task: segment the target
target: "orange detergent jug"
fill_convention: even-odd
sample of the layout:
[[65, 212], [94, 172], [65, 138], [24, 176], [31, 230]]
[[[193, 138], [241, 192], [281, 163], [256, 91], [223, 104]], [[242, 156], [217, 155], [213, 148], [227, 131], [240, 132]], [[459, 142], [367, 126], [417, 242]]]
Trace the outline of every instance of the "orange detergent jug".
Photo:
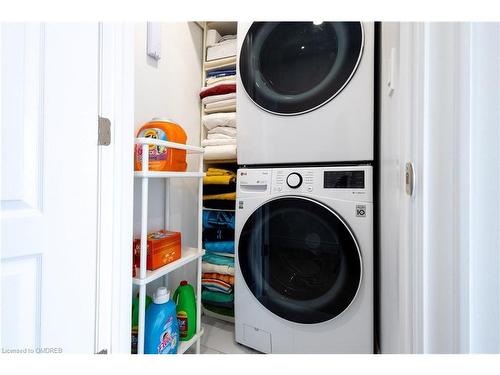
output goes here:
[[[186, 150], [182, 150], [170, 148], [163, 146], [153, 145], [149, 145], [149, 171], [186, 171], [187, 167], [186, 158]], [[185, 131], [180, 125], [170, 120], [166, 120], [155, 118], [149, 122], [142, 126], [136, 137], [150, 138], [172, 142], [186, 144], [187, 138]], [[142, 145], [138, 144], [135, 147], [135, 171], [142, 171]]]

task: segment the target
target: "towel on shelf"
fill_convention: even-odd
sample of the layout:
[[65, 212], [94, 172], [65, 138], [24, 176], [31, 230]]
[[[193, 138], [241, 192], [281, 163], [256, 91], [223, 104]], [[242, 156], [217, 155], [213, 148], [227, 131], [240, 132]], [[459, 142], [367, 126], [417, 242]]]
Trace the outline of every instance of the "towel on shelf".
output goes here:
[[236, 75], [226, 75], [225, 76], [213, 77], [208, 77], [205, 82], [206, 82], [206, 86], [209, 86], [214, 84], [215, 83], [228, 81], [235, 82]]
[[202, 147], [209, 146], [229, 145], [236, 145], [236, 139], [234, 138], [230, 138], [232, 139], [219, 139], [203, 140], [201, 143]]
[[232, 182], [228, 184], [207, 184], [203, 185], [203, 194], [208, 195], [227, 193], [234, 192], [236, 191], [236, 183]]
[[[236, 197], [236, 192], [232, 192], [228, 193], [218, 194], [203, 195], [203, 206], [207, 208], [220, 209], [235, 209]], [[217, 250], [213, 249], [212, 251], [216, 251], [227, 252], [222, 250]]]
[[203, 87], [199, 95], [202, 99], [205, 97], [213, 95], [218, 95], [231, 93], [236, 92], [236, 83], [233, 79], [233, 81], [224, 81], [217, 83], [214, 84], [207, 87]]
[[206, 172], [206, 176], [204, 176], [203, 180], [203, 184], [206, 185], [213, 184], [217, 184], [217, 185], [234, 183], [236, 179], [236, 173], [232, 171], [224, 169], [216, 168], [209, 168]]
[[[223, 112], [234, 112], [236, 108], [236, 99], [228, 99], [226, 100], [220, 101], [212, 103], [206, 104], [204, 108], [205, 108], [205, 112], [214, 112], [218, 111]], [[231, 111], [228, 109], [233, 108]]]
[[234, 300], [234, 294], [232, 293], [229, 294], [211, 291], [207, 290], [203, 290], [202, 293], [202, 301], [215, 302], [228, 303], [232, 303]]
[[204, 160], [232, 160], [236, 159], [237, 155], [237, 145], [222, 145], [220, 146], [206, 146], [204, 149], [204, 155], [203, 153]]
[[202, 103], [204, 104], [208, 104], [225, 100], [231, 99], [235, 99], [236, 97], [236, 93], [233, 92], [233, 93], [224, 94], [220, 95], [216, 95], [208, 96], [202, 99]]
[[230, 77], [232, 76], [228, 76], [223, 78], [228, 78], [217, 82], [213, 83], [209, 85], [203, 86], [201, 89], [201, 91], [205, 91], [209, 89], [215, 88], [222, 85], [231, 85], [236, 84], [236, 76]]
[[210, 254], [216, 255], [220, 255], [226, 257], [235, 258], [235, 254], [233, 253], [224, 253], [214, 252], [210, 252]]
[[221, 43], [228, 40], [233, 40], [237, 38], [237, 35], [235, 34], [226, 34], [228, 35], [223, 35], [218, 41], [217, 43]]
[[234, 201], [236, 198], [236, 192], [232, 192], [230, 193], [217, 194], [209, 195], [204, 195], [203, 198], [204, 202], [206, 200], [229, 200]]
[[234, 104], [232, 105], [227, 105], [222, 107], [212, 108], [205, 108], [204, 111], [205, 114], [220, 113], [225, 113], [234, 112], [236, 109], [236, 105]]
[[233, 229], [223, 228], [205, 228], [207, 229], [203, 229], [203, 237], [204, 241], [211, 241], [209, 242], [218, 241], [234, 241], [234, 231]]
[[237, 49], [237, 42], [235, 38], [231, 38], [231, 36], [224, 36], [216, 43], [212, 45], [207, 47], [206, 52], [206, 61], [210, 61], [224, 58], [233, 57], [236, 55]]
[[236, 177], [236, 173], [234, 171], [226, 169], [221, 168], [209, 167], [206, 173], [207, 176], [229, 176]]
[[236, 206], [236, 201], [234, 200], [220, 200], [216, 199], [214, 200], [207, 200], [203, 201], [203, 207], [208, 209], [223, 210], [235, 210]]
[[213, 109], [225, 107], [230, 106], [235, 106], [236, 104], [236, 99], [234, 98], [228, 98], [230, 99], [221, 100], [212, 102], [205, 104], [205, 109]]
[[233, 286], [234, 284], [234, 276], [225, 274], [213, 273], [203, 273], [202, 276], [202, 278], [211, 279], [215, 279], [223, 281]]
[[223, 134], [219, 134], [215, 133], [216, 134], [207, 134], [207, 138], [208, 140], [219, 139], [236, 139], [235, 137]]
[[235, 127], [221, 126], [217, 126], [215, 127], [210, 129], [207, 133], [208, 135], [212, 135], [216, 134], [225, 135], [235, 138], [236, 138], [237, 134], [237, 130]]
[[205, 273], [216, 273], [229, 275], [234, 276], [234, 267], [233, 267], [226, 265], [218, 265], [205, 262], [202, 262], [202, 272]]
[[202, 287], [205, 288], [210, 291], [219, 292], [227, 294], [232, 293], [233, 289], [233, 287], [229, 284], [223, 281], [216, 279], [214, 279], [202, 278], [201, 283], [202, 283]]
[[214, 306], [206, 303], [203, 306], [204, 309], [219, 315], [230, 317], [234, 317], [234, 308], [227, 308], [218, 306]]
[[212, 70], [207, 72], [207, 77], [218, 77], [230, 75], [234, 75], [236, 74], [236, 70], [235, 68], [231, 68], [229, 69], [220, 69]]
[[204, 244], [204, 249], [208, 252], [229, 253], [234, 253], [234, 241], [205, 241]]
[[215, 254], [211, 253], [206, 253], [202, 258], [203, 262], [220, 265], [225, 265], [229, 266], [234, 267], [234, 258], [229, 257]]
[[203, 228], [228, 228], [234, 230], [235, 228], [235, 213], [230, 211], [216, 210], [203, 210]]
[[[202, 299], [203, 305], [206, 306], [208, 305], [218, 307], [229, 309], [234, 309], [234, 302], [220, 302], [203, 300], [203, 297]], [[212, 293], [216, 293], [218, 292], [214, 292]]]
[[217, 127], [231, 127], [236, 128], [236, 112], [228, 112], [226, 113], [217, 113], [205, 115], [202, 118], [202, 122], [208, 131]]

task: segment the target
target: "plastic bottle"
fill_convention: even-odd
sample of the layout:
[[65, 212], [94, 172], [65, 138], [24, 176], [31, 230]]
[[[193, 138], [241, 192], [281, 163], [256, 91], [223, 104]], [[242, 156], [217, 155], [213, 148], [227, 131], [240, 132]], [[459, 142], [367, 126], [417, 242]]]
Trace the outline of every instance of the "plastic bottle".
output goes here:
[[[138, 326], [139, 314], [139, 297], [137, 296], [133, 297], [132, 304], [132, 327], [134, 327]], [[146, 295], [146, 310], [152, 301], [153, 302], [152, 298], [150, 296]]]
[[[132, 319], [131, 342], [131, 354], [137, 354], [138, 336], [138, 331], [139, 309], [139, 299], [137, 295], [132, 301]], [[153, 302], [152, 298], [146, 294], [146, 310], [152, 301]]]
[[159, 287], [154, 294], [153, 303], [150, 304], [146, 311], [145, 322], [144, 354], [176, 354], [179, 341], [179, 336], [178, 323], [176, 317], [176, 308], [175, 303], [171, 300], [169, 291], [164, 287]]
[[184, 280], [179, 283], [180, 284], [180, 285], [176, 290], [174, 294], [173, 299], [177, 306], [176, 310], [177, 312], [177, 317], [179, 328], [180, 341], [188, 341], [195, 335], [197, 322], [196, 321], [196, 302], [195, 293], [193, 287]]

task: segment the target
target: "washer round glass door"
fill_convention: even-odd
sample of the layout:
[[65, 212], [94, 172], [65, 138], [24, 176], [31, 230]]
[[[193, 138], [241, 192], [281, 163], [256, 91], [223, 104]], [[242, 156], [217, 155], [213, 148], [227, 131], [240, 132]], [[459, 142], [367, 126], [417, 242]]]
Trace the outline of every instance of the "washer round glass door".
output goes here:
[[323, 204], [307, 198], [295, 196], [289, 196], [272, 200], [259, 207], [244, 224], [238, 246], [238, 258], [241, 272], [247, 286], [260, 303], [273, 313], [289, 321], [308, 324], [319, 323], [333, 319], [347, 309], [355, 298], [361, 282], [362, 272], [362, 262], [359, 249], [353, 234], [338, 214]]
[[355, 72], [361, 57], [363, 48], [363, 30], [360, 22], [254, 22], [248, 31], [241, 48], [239, 65], [241, 79], [245, 90], [249, 96], [258, 106], [270, 112], [283, 115], [292, 115], [308, 112], [324, 104], [336, 96], [347, 84]]

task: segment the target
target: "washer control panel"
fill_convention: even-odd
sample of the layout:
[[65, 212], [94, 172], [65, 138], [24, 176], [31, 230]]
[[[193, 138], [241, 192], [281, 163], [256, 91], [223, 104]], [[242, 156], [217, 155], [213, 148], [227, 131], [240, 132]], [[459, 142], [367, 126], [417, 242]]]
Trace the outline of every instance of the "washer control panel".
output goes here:
[[[249, 197], [267, 195], [306, 195], [326, 197], [347, 200], [354, 200], [358, 202], [373, 202], [372, 185], [372, 167], [364, 165], [356, 166], [336, 166], [314, 167], [294, 167], [269, 169], [243, 168], [238, 169], [237, 188], [237, 196], [239, 200]], [[364, 215], [362, 204], [357, 212], [360, 217]]]
[[313, 170], [299, 170], [279, 169], [274, 171], [273, 176], [272, 191], [276, 193], [284, 192], [309, 193], [314, 191], [314, 186], [315, 178]]

